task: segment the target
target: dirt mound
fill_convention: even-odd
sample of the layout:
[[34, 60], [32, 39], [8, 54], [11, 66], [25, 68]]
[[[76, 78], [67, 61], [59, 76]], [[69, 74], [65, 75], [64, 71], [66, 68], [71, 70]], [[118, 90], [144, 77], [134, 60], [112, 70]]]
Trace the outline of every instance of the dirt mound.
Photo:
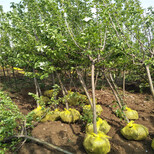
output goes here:
[[[45, 140], [45, 141], [53, 144], [56, 145], [61, 148], [69, 151], [73, 153], [82, 154], [86, 153], [85, 152], [82, 144], [84, 136], [85, 135], [81, 132], [81, 128], [79, 125], [75, 124], [67, 124], [63, 123], [60, 121], [56, 121], [54, 122], [49, 122], [41, 123], [36, 127], [34, 128], [32, 132], [32, 136], [37, 138], [41, 140]], [[39, 146], [34, 143], [30, 142], [31, 143], [26, 143], [26, 145], [21, 148], [19, 152], [21, 154], [31, 154], [29, 153], [38, 154], [49, 154], [47, 153], [53, 154], [51, 153], [61, 154], [62, 152], [55, 151], [44, 148]]]

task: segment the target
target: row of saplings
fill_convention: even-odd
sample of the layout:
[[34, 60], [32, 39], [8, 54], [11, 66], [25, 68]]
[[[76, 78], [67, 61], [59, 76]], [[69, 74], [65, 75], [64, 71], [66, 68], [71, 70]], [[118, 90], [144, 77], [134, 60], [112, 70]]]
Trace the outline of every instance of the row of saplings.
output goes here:
[[[110, 138], [110, 137], [106, 135], [109, 131], [111, 127], [107, 122], [107, 121], [102, 119], [99, 117], [101, 113], [103, 110], [101, 106], [100, 105], [96, 105], [96, 110], [98, 118], [97, 119], [97, 132], [99, 133], [95, 134], [93, 131], [93, 124], [91, 123], [87, 123], [86, 128], [86, 133], [85, 138], [83, 144], [85, 149], [88, 154], [105, 154], [109, 152], [110, 152], [110, 143], [108, 139]], [[41, 118], [41, 122], [50, 121], [54, 121], [60, 119], [64, 122], [69, 123], [73, 123], [80, 119], [81, 116], [79, 111], [75, 109], [72, 108], [66, 109], [63, 111], [59, 111], [58, 108], [52, 111], [44, 107], [40, 106], [39, 106], [31, 112], [34, 116], [36, 118], [44, 117], [42, 118]], [[143, 140], [147, 137], [149, 133], [147, 128], [144, 126], [139, 124], [135, 124], [134, 121], [130, 121], [122, 130], [121, 128], [121, 133], [126, 139], [131, 140], [135, 140], [140, 141], [138, 140]], [[86, 96], [81, 94], [77, 92], [73, 92], [69, 91], [67, 95], [67, 100], [70, 106], [71, 105], [75, 105], [80, 102], [80, 103], [83, 102], [87, 101]], [[128, 119], [133, 120], [138, 119], [138, 112], [127, 107], [125, 113]], [[48, 90], [44, 92], [44, 96], [43, 97], [42, 95], [40, 100], [46, 102], [50, 101], [50, 97], [52, 97], [52, 90]], [[91, 111], [91, 106], [89, 105], [83, 105], [83, 114], [89, 115], [89, 113], [93, 113]], [[152, 141], [151, 147], [154, 149], [154, 138]]]

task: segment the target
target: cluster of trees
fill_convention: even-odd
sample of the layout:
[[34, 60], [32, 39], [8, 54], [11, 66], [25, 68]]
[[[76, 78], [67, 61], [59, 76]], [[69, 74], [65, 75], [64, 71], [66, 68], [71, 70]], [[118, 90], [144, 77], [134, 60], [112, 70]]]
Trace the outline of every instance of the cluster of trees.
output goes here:
[[[60, 76], [61, 72], [66, 71], [70, 73], [76, 71], [77, 74], [92, 107], [93, 111], [95, 111], [95, 91], [97, 80], [99, 73], [104, 74], [109, 84], [112, 82], [113, 74], [118, 74], [115, 72], [123, 72], [124, 84], [125, 82], [125, 73], [130, 72], [134, 73], [138, 72], [142, 75], [146, 73], [151, 91], [152, 96], [154, 97], [154, 90], [152, 78], [154, 67], [154, 40], [153, 36], [154, 28], [154, 13], [152, 7], [145, 11], [141, 8], [139, 0], [75, 0], [30, 0], [22, 0], [20, 3], [11, 5], [12, 11], [4, 13], [2, 7], [0, 9], [0, 65], [3, 67], [9, 66], [16, 67], [25, 68], [25, 70], [33, 72], [33, 76], [38, 94], [39, 90], [35, 71], [39, 72], [39, 78], [43, 79], [52, 73], [56, 74], [61, 84]], [[87, 68], [91, 69], [92, 100], [90, 97], [84, 80], [83, 73]], [[96, 112], [94, 112], [94, 123], [96, 123]], [[96, 128], [94, 128], [94, 132], [97, 133]]]

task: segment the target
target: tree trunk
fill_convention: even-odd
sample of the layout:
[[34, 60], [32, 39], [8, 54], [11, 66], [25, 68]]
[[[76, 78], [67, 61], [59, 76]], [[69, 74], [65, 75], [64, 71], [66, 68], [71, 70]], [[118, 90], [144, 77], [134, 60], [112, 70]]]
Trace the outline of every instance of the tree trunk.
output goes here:
[[96, 87], [98, 79], [99, 71], [97, 71], [95, 81], [95, 90], [96, 88]]
[[[40, 88], [38, 84], [37, 80], [35, 76], [35, 69], [33, 67], [34, 79], [34, 83], [36, 91], [36, 94], [39, 98], [40, 94], [39, 95], [40, 92]], [[37, 108], [39, 105], [38, 100], [36, 103], [37, 103]]]
[[12, 67], [12, 71], [15, 84], [16, 90], [17, 88], [17, 83], [15, 74], [13, 66]]
[[125, 100], [125, 70], [123, 70], [123, 100]]
[[75, 81], [73, 78], [74, 78], [73, 75], [74, 77], [73, 73], [74, 75], [74, 71], [72, 71], [69, 76], [70, 80], [70, 88], [71, 90], [73, 85], [74, 88], [76, 92], [77, 90], [74, 80]]
[[94, 61], [92, 61], [91, 72], [91, 79], [92, 89], [92, 93], [93, 107], [93, 129], [95, 134], [97, 134], [97, 130], [96, 119], [97, 118], [96, 111], [95, 95], [95, 81], [94, 77], [95, 69], [95, 65]]
[[5, 78], [6, 78], [6, 74], [5, 71], [4, 66], [2, 66], [4, 77]]
[[[57, 77], [60, 84], [60, 86], [62, 90], [63, 96], [67, 95], [66, 94], [66, 89], [63, 84], [58, 73], [56, 72]], [[67, 100], [65, 103], [66, 104], [66, 108], [68, 111], [69, 108]]]
[[82, 76], [77, 68], [77, 73], [81, 84], [85, 92], [89, 102], [91, 106], [91, 108], [93, 108], [93, 104], [90, 96], [87, 88]]
[[55, 81], [54, 72], [50, 75], [52, 75], [52, 81], [53, 85], [55, 85]]
[[86, 85], [87, 83], [87, 71], [88, 70], [84, 69], [84, 79]]
[[120, 103], [121, 101], [123, 106], [123, 101], [121, 97], [120, 96], [119, 91], [118, 93], [118, 88], [114, 81], [112, 74], [110, 72], [109, 76], [110, 74], [110, 77], [113, 87], [115, 91], [118, 96], [118, 98], [120, 99]]
[[146, 70], [148, 78], [150, 88], [153, 99], [154, 99], [154, 88], [151, 76], [150, 72], [149, 65], [144, 66], [146, 67]]
[[[109, 80], [105, 74], [104, 72], [105, 79], [107, 80], [107, 81], [113, 93], [114, 94], [120, 108], [122, 111], [122, 107], [121, 100], [118, 96], [117, 92], [116, 91]], [[124, 111], [123, 111], [125, 119], [126, 119], [127, 123], [129, 123], [129, 120], [126, 116]]]

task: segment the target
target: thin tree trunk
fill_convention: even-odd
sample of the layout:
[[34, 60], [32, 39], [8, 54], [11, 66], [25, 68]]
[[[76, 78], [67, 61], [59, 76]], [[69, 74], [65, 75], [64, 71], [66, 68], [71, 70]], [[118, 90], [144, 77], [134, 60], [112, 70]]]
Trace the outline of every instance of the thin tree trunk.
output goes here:
[[6, 78], [6, 74], [5, 71], [4, 66], [2, 66], [4, 78]]
[[55, 81], [54, 72], [52, 74], [52, 81], [53, 85], [55, 85]]
[[87, 83], [87, 71], [88, 70], [84, 69], [84, 79], [86, 85]]
[[17, 88], [17, 82], [15, 74], [13, 67], [12, 65], [12, 71], [15, 84], [16, 90]]
[[74, 77], [73, 73], [74, 75], [74, 71], [71, 73], [70, 74], [69, 78], [70, 76], [70, 90], [72, 86], [72, 83], [75, 90], [76, 92], [77, 90], [77, 89], [74, 82], [73, 77], [74, 79], [73, 75]]
[[95, 81], [94, 77], [95, 69], [95, 65], [94, 61], [92, 61], [91, 72], [91, 77], [92, 91], [92, 96], [93, 100], [92, 98], [93, 102], [93, 129], [95, 134], [97, 134], [97, 130], [96, 119], [97, 118], [96, 111], [95, 95]]
[[[122, 105], [117, 93], [116, 92], [114, 88], [109, 80], [105, 74], [104, 72], [104, 74], [105, 78], [109, 85], [112, 91], [115, 96], [119, 106], [122, 111]], [[125, 119], [126, 119], [127, 123], [129, 123], [129, 120], [126, 116], [125, 112], [123, 111]]]
[[42, 96], [42, 92], [39, 84], [37, 79], [36, 78], [36, 83], [38, 88], [39, 94], [39, 96]]
[[[58, 73], [56, 72], [57, 77], [60, 84], [60, 86], [62, 90], [63, 96], [67, 95], [66, 94], [66, 90], [67, 91], [62, 82]], [[69, 108], [67, 100], [65, 103], [66, 104], [66, 108], [68, 111]]]
[[123, 70], [123, 100], [125, 100], [125, 70]]
[[98, 79], [99, 71], [97, 71], [95, 81], [95, 90], [96, 88], [96, 87]]
[[114, 81], [112, 74], [110, 72], [109, 76], [110, 74], [110, 78], [113, 85], [113, 87], [117, 94], [121, 102], [123, 103], [123, 101], [118, 91], [118, 88]]
[[91, 108], [93, 108], [93, 104], [90, 96], [87, 88], [82, 76], [79, 71], [78, 69], [76, 70], [81, 84], [85, 92], [91, 106]]
[[10, 77], [8, 68], [6, 68], [7, 74], [7, 76], [10, 83], [11, 79]]
[[[36, 91], [36, 94], [39, 98], [39, 90], [37, 80], [35, 76], [35, 69], [33, 67], [34, 79], [34, 83]], [[37, 108], [39, 105], [38, 100], [36, 103], [37, 103]]]
[[154, 88], [151, 76], [150, 72], [149, 65], [144, 66], [146, 67], [146, 70], [148, 78], [150, 88], [153, 99], [154, 99]]

